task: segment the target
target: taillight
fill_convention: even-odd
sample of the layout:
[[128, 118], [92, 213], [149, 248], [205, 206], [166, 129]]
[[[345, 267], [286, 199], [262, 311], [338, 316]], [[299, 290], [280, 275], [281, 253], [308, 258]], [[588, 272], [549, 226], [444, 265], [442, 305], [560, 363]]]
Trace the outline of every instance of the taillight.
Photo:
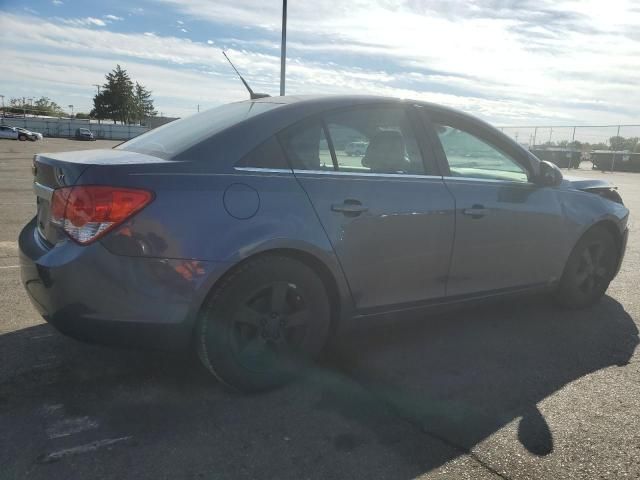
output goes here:
[[148, 204], [153, 198], [152, 193], [145, 190], [105, 186], [77, 186], [56, 189], [53, 195], [51, 207], [51, 222], [62, 227], [71, 238], [82, 245], [89, 244], [116, 227]]

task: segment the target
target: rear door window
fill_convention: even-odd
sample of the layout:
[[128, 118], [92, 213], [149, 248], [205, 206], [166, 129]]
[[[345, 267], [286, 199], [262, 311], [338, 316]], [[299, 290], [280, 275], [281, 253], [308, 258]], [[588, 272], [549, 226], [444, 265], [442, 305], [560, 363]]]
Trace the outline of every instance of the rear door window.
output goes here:
[[309, 120], [303, 121], [289, 128], [280, 134], [280, 140], [290, 162], [292, 167], [299, 170], [334, 170], [334, 166], [330, 149], [322, 121], [316, 118]]
[[357, 107], [331, 112], [320, 118], [315, 118], [298, 123], [281, 133], [279, 138], [293, 168], [301, 170], [332, 171], [366, 174], [387, 174], [428, 175], [433, 174], [435, 162], [431, 156], [427, 159], [426, 166], [412, 125], [404, 107], [393, 105], [389, 105]]
[[358, 107], [327, 114], [325, 120], [335, 151], [338, 170], [346, 172], [388, 174], [417, 174], [422, 175], [426, 173], [422, 155], [419, 149], [414, 130], [403, 106], [386, 106]]

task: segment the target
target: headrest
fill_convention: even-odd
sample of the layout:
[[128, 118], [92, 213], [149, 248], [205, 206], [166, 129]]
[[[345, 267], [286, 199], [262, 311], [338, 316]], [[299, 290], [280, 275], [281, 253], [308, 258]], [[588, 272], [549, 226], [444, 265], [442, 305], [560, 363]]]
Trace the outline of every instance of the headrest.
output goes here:
[[371, 140], [369, 144], [365, 155], [362, 161], [363, 166], [369, 167], [373, 172], [382, 173], [395, 173], [407, 170], [407, 162], [405, 158], [405, 144], [401, 132], [388, 130], [377, 133]]

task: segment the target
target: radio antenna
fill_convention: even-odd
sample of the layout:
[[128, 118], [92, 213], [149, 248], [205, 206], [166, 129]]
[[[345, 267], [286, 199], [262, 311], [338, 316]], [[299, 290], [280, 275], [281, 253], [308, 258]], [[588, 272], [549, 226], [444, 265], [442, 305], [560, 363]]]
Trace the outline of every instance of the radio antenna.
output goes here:
[[262, 98], [270, 97], [270, 95], [262, 93], [255, 93], [236, 68], [227, 55], [224, 51], [221, 51], [233, 69], [240, 79], [249, 93], [251, 100]]

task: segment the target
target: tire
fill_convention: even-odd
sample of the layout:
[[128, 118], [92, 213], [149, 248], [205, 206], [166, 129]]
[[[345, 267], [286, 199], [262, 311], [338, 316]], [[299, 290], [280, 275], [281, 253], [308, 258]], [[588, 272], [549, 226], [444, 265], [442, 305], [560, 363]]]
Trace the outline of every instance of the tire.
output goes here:
[[586, 308], [595, 304], [603, 297], [615, 273], [618, 255], [616, 243], [612, 235], [605, 228], [597, 227], [585, 233], [574, 248], [565, 267], [556, 296], [557, 303], [564, 307], [574, 309]]
[[19, 134], [18, 140], [21, 141], [26, 141], [27, 139], [26, 135], [22, 134], [20, 136]]
[[221, 281], [220, 287], [216, 287], [203, 306], [196, 329], [196, 342], [197, 352], [204, 366], [224, 383], [241, 391], [250, 392], [274, 388], [288, 382], [301, 373], [306, 365], [320, 353], [328, 337], [331, 311], [328, 294], [322, 281], [310, 267], [303, 263], [285, 256], [268, 255], [248, 261]]

